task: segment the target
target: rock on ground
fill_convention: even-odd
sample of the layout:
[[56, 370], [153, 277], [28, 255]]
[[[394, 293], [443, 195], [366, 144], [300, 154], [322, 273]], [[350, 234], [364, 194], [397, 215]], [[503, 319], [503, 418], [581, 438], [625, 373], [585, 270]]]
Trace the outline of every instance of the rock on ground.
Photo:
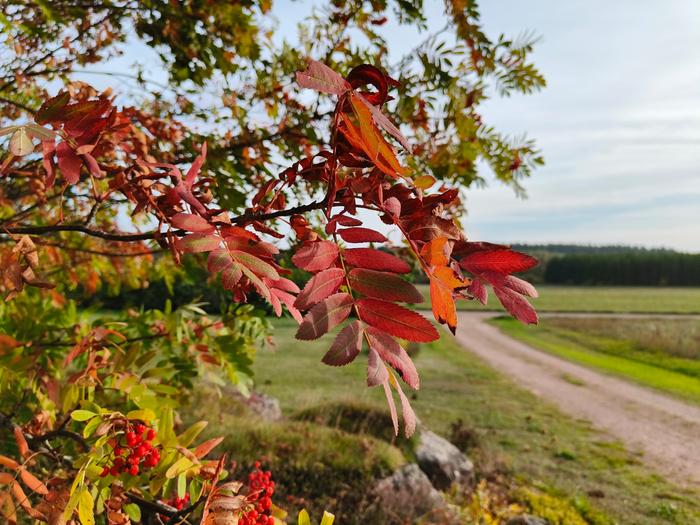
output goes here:
[[395, 472], [390, 476], [377, 482], [374, 488], [374, 493], [377, 498], [377, 506], [391, 523], [410, 523], [417, 518], [426, 514], [446, 509], [446, 504], [441, 493], [434, 488], [425, 473], [415, 464], [408, 464]]
[[473, 479], [474, 471], [474, 465], [460, 450], [447, 440], [428, 430], [423, 430], [420, 435], [419, 442], [416, 452], [417, 462], [421, 469], [429, 478], [436, 489], [446, 490], [454, 483], [466, 485]]

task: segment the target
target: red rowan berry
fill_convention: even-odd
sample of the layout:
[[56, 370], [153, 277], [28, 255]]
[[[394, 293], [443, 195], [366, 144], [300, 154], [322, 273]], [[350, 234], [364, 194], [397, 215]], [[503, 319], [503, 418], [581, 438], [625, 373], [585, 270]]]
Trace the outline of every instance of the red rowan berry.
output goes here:
[[100, 473], [100, 477], [105, 477], [110, 474], [110, 469], [108, 466], [104, 466], [102, 472]]
[[151, 441], [155, 439], [156, 435], [155, 430], [152, 428], [150, 428], [147, 433], [146, 435], [146, 439], [149, 441]]
[[133, 476], [134, 476], [138, 475], [139, 471], [139, 469], [138, 465], [132, 465], [129, 469], [129, 473]]

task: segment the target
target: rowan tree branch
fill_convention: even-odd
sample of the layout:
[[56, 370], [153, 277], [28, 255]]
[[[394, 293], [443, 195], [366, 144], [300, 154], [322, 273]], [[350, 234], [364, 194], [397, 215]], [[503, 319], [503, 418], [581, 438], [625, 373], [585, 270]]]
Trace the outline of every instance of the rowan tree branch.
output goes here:
[[[42, 235], [68, 231], [81, 233], [91, 236], [107, 240], [123, 242], [133, 242], [162, 238], [166, 232], [155, 231], [140, 233], [114, 233], [93, 229], [83, 225], [69, 224], [57, 224], [55, 225], [11, 227], [2, 228], [0, 234], [33, 235]], [[327, 198], [288, 209], [265, 213], [249, 212], [231, 219], [232, 224], [243, 224], [258, 221], [264, 221], [325, 208]], [[172, 234], [181, 237], [189, 233], [183, 230], [173, 230]]]

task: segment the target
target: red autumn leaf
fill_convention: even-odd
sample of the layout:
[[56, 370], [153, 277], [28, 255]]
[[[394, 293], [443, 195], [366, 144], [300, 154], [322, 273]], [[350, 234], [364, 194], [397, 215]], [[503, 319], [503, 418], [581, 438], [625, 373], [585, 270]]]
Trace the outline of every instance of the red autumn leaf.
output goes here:
[[242, 271], [240, 265], [235, 265], [230, 266], [222, 271], [222, 284], [225, 290], [233, 290], [236, 285], [242, 277]]
[[424, 301], [424, 298], [414, 285], [403, 279], [394, 273], [372, 270], [361, 268], [355, 268], [349, 272], [348, 278], [350, 285], [354, 290], [366, 296], [392, 301], [411, 303], [420, 303]]
[[438, 339], [439, 335], [435, 327], [426, 319], [418, 313], [393, 303], [371, 298], [363, 298], [356, 302], [361, 320], [396, 337], [418, 342], [429, 342]]
[[487, 303], [488, 297], [488, 292], [484, 283], [479, 277], [475, 277], [467, 289], [468, 293], [475, 298], [484, 305], [488, 304]]
[[186, 213], [179, 213], [171, 217], [171, 222], [173, 226], [190, 232], [203, 233], [211, 233], [215, 231], [215, 227], [202, 217], [198, 215]]
[[410, 266], [404, 261], [395, 256], [385, 252], [371, 248], [350, 248], [344, 250], [343, 255], [345, 262], [352, 266], [357, 267], [381, 271], [386, 271], [396, 273], [409, 273], [411, 270]]
[[321, 62], [309, 60], [307, 68], [304, 72], [297, 72], [296, 77], [297, 83], [302, 87], [316, 90], [325, 93], [336, 95], [341, 95], [351, 89], [351, 85], [343, 77]]
[[397, 371], [405, 382], [414, 389], [418, 389], [420, 385], [419, 377], [415, 365], [402, 346], [392, 337], [381, 330], [373, 327], [368, 327], [366, 331], [369, 346], [378, 352], [383, 361], [384, 361]]
[[213, 438], [206, 441], [197, 446], [193, 452], [195, 457], [199, 459], [203, 458], [224, 440], [224, 437], [216, 437], [218, 438]]
[[332, 366], [343, 366], [352, 362], [361, 351], [364, 332], [360, 321], [355, 320], [340, 331], [329, 350], [321, 360], [326, 364]]
[[66, 91], [61, 91], [55, 96], [46, 100], [35, 114], [35, 121], [39, 124], [43, 124], [61, 119], [61, 113], [70, 100], [70, 94]]
[[345, 272], [340, 268], [330, 268], [320, 272], [312, 277], [306, 284], [294, 303], [298, 309], [305, 310], [336, 292], [339, 288], [345, 278]]
[[371, 348], [370, 347], [368, 355], [367, 382], [367, 386], [376, 386], [385, 382], [388, 381], [388, 371], [377, 351]]
[[57, 162], [63, 176], [66, 181], [70, 184], [74, 184], [78, 182], [80, 178], [80, 172], [82, 165], [82, 160], [66, 142], [60, 142], [56, 148]]
[[401, 401], [402, 409], [402, 415], [404, 422], [404, 432], [406, 438], [410, 438], [415, 432], [417, 424], [417, 419], [408, 399], [401, 388], [400, 384], [396, 381], [394, 381], [395, 386]]
[[398, 436], [399, 427], [398, 420], [398, 416], [396, 407], [395, 402], [392, 395], [390, 383], [388, 377], [382, 384], [385, 395], [389, 409], [395, 436]]
[[314, 306], [305, 316], [296, 334], [297, 339], [306, 340], [312, 340], [320, 337], [345, 320], [349, 315], [352, 308], [353, 300], [351, 296], [346, 293], [338, 293], [331, 296]]
[[176, 241], [176, 246], [178, 250], [188, 253], [199, 253], [212, 251], [220, 246], [222, 239], [217, 236], [198, 233], [193, 233], [181, 238]]
[[352, 227], [339, 230], [337, 231], [341, 238], [347, 242], [353, 243], [368, 242], [384, 242], [388, 239], [381, 233], [371, 229], [362, 227]]
[[522, 295], [508, 288], [503, 287], [494, 287], [494, 293], [504, 307], [517, 319], [526, 324], [538, 324], [538, 317], [536, 311]]
[[292, 261], [298, 268], [312, 272], [324, 270], [332, 266], [337, 259], [339, 251], [337, 246], [333, 243], [329, 241], [314, 241], [310, 242], [305, 242], [299, 250], [292, 256]]
[[279, 279], [280, 277], [276, 269], [272, 265], [253, 255], [245, 251], [237, 250], [230, 250], [231, 257], [237, 262], [254, 272], [256, 275], [270, 279], [275, 280]]
[[233, 261], [227, 248], [217, 248], [209, 253], [207, 264], [208, 269], [210, 273], [214, 274], [226, 269], [232, 265]]
[[495, 250], [479, 251], [472, 253], [461, 259], [460, 266], [471, 273], [478, 274], [487, 271], [491, 271], [506, 274], [525, 271], [537, 265], [537, 260], [529, 255], [508, 249], [497, 249]]

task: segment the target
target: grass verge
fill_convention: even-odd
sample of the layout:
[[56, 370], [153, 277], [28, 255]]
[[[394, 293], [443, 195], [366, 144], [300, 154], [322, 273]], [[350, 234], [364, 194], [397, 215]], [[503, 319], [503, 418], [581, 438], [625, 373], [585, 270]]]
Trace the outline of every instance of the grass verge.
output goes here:
[[[653, 388], [679, 398], [700, 404], [700, 361], [672, 356], [662, 352], [653, 352], [640, 350], [634, 341], [629, 341], [592, 335], [584, 332], [561, 327], [556, 324], [557, 320], [544, 319], [539, 326], [525, 326], [510, 318], [500, 317], [490, 321], [506, 334], [531, 346], [574, 362], [633, 381], [639, 384]], [[619, 324], [627, 320], [618, 320]]]

